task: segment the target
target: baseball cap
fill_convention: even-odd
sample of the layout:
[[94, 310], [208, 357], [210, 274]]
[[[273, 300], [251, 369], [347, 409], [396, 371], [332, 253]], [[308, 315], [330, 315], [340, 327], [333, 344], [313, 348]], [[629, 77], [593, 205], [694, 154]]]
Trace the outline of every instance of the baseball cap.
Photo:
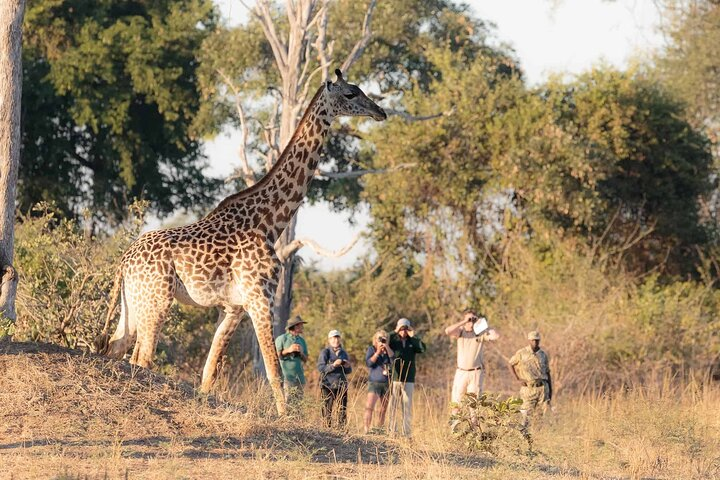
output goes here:
[[328, 338], [337, 337], [341, 337], [341, 333], [338, 330], [334, 329], [328, 333]]
[[538, 331], [532, 331], [528, 333], [527, 338], [529, 340], [540, 340], [540, 335]]
[[412, 328], [410, 320], [406, 318], [401, 318], [397, 321], [396, 330], [397, 330], [403, 327], [405, 327], [409, 329]]

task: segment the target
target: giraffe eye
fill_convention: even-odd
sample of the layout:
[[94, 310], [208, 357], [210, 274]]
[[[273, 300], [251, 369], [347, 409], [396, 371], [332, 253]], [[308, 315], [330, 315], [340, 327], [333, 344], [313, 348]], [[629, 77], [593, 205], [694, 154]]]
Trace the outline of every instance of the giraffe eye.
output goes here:
[[348, 94], [344, 94], [345, 98], [350, 99], [351, 99], [357, 96], [357, 93], [350, 93]]

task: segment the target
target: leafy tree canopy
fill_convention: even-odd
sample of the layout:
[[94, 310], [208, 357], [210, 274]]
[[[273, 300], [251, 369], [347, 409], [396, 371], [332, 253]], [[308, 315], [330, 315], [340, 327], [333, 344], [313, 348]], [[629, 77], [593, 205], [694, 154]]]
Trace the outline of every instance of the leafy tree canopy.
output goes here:
[[657, 85], [639, 75], [600, 67], [568, 83], [553, 81], [537, 91], [529, 91], [501, 58], [482, 56], [472, 60], [448, 49], [427, 50], [442, 72], [430, 85], [428, 95], [419, 86], [403, 99], [409, 111], [421, 111], [432, 105], [442, 111], [454, 108], [454, 113], [429, 122], [407, 123], [397, 119], [373, 133], [377, 169], [406, 164], [414, 166], [383, 177], [367, 177], [365, 193], [373, 215], [373, 229], [379, 251], [395, 251], [448, 265], [447, 275], [468, 281], [461, 289], [477, 285], [477, 275], [497, 261], [494, 238], [508, 231], [508, 216], [522, 218], [536, 229], [548, 229], [591, 242], [602, 242], [615, 248], [627, 249], [626, 264], [644, 271], [667, 261], [674, 273], [693, 270], [693, 246], [707, 243], [706, 229], [701, 218], [699, 200], [711, 192], [711, 160], [706, 139], [683, 120], [683, 107]]
[[632, 72], [621, 72], [608, 68], [596, 68], [570, 83], [550, 82], [541, 94], [555, 121], [542, 129], [540, 138], [533, 139], [530, 145], [512, 154], [517, 183], [528, 208], [554, 225], [592, 241], [603, 241], [614, 247], [628, 249], [628, 264], [643, 271], [666, 262], [674, 273], [693, 269], [693, 247], [707, 243], [707, 230], [701, 218], [700, 200], [711, 193], [712, 160], [707, 139], [684, 120], [684, 107], [658, 84]]
[[666, 83], [688, 106], [689, 118], [696, 127], [705, 128], [714, 144], [720, 142], [720, 80], [720, 4], [709, 0], [686, 2], [673, 0], [665, 7], [669, 20], [666, 28], [669, 44], [658, 57], [657, 62], [661, 76]]
[[189, 129], [201, 102], [197, 84], [198, 52], [203, 40], [216, 28], [215, 14], [211, 0], [114, 1], [58, 0], [36, 0], [28, 3], [24, 33], [23, 144], [19, 184], [19, 206], [25, 212], [38, 200], [52, 200], [63, 210], [77, 215], [82, 208], [89, 207], [97, 219], [113, 222], [123, 217], [132, 198], [143, 198], [149, 201], [153, 210], [161, 216], [179, 208], [193, 208], [208, 202], [216, 193], [219, 182], [201, 175], [205, 163], [198, 140]]
[[[426, 53], [426, 47], [440, 44], [447, 45], [454, 51], [461, 51], [469, 58], [495, 51], [486, 46], [489, 27], [469, 14], [466, 7], [447, 0], [402, 0], [390, 2], [378, 2], [371, 20], [372, 37], [364, 53], [346, 76], [355, 83], [364, 83], [373, 91], [379, 89], [386, 94], [390, 103], [401, 98], [404, 90], [414, 85], [425, 90], [440, 72]], [[273, 113], [272, 98], [278, 96], [274, 88], [280, 84], [271, 49], [257, 20], [252, 16], [246, 25], [221, 30], [207, 39], [203, 52], [201, 75], [204, 95], [207, 99], [196, 124], [207, 133], [216, 132], [225, 124], [238, 125], [239, 121], [235, 108], [236, 97], [228, 87], [226, 78], [239, 87], [251, 130], [250, 147], [260, 153], [260, 170], [265, 170], [263, 156], [267, 151], [267, 142], [262, 127]], [[334, 173], [365, 169], [371, 165], [372, 150], [362, 141], [366, 136], [366, 130], [359, 128], [357, 120], [337, 125], [326, 144], [326, 154], [320, 169]], [[367, 4], [363, 2], [341, 0], [331, 3], [328, 18], [327, 41], [333, 42], [332, 67], [339, 67], [360, 37]], [[329, 201], [337, 210], [351, 208], [360, 200], [361, 183], [356, 178], [328, 179], [320, 177], [313, 182], [309, 195], [310, 201], [322, 199]], [[314, 72], [318, 66], [317, 51], [310, 49], [308, 72]], [[287, 20], [278, 8], [276, 24], [280, 30], [287, 29]], [[316, 74], [315, 83], [320, 86], [320, 79]]]

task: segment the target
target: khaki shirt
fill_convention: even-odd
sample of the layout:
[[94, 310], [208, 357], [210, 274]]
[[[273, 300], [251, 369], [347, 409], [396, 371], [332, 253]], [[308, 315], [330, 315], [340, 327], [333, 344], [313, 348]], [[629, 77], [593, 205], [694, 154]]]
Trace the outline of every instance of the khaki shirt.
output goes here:
[[533, 352], [530, 346], [526, 346], [515, 353], [509, 362], [511, 366], [516, 366], [515, 370], [521, 380], [526, 381], [548, 380], [550, 372], [549, 369], [549, 362], [547, 354], [540, 348], [537, 352]]
[[483, 362], [484, 342], [485, 334], [476, 336], [474, 332], [462, 329], [457, 340], [458, 351], [457, 354], [457, 368], [463, 370], [473, 370], [483, 366]]

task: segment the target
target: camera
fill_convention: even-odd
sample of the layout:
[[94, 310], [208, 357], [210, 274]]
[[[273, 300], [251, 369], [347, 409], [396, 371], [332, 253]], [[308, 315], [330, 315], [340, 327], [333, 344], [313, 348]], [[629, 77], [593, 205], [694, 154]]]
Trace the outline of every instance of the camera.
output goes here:
[[387, 343], [387, 339], [384, 337], [380, 337], [379, 340], [380, 343], [385, 344]]

